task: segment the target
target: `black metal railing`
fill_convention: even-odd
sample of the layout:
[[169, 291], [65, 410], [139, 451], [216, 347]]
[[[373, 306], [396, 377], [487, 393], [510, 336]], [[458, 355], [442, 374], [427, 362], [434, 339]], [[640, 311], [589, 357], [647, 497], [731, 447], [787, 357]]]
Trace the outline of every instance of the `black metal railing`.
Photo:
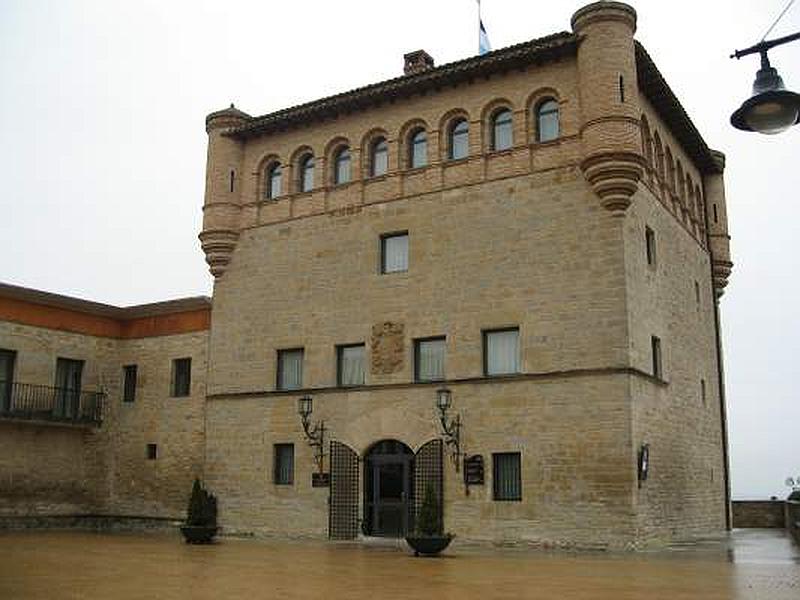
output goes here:
[[97, 426], [101, 424], [105, 394], [101, 392], [77, 390], [40, 385], [11, 382], [0, 382], [0, 419], [18, 419], [39, 420], [75, 424], [87, 424]]

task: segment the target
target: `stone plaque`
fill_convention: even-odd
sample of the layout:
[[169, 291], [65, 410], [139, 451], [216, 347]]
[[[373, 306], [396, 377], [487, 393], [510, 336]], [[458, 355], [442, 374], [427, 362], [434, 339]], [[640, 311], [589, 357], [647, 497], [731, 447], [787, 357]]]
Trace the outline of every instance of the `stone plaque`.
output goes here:
[[312, 488], [325, 487], [330, 487], [330, 473], [326, 473], [314, 472], [312, 475]]
[[470, 485], [484, 485], [484, 461], [482, 455], [473, 455], [465, 458], [463, 463], [464, 467], [464, 474], [465, 484]]
[[372, 327], [371, 348], [371, 373], [379, 375], [391, 374], [400, 371], [404, 364], [404, 324], [388, 322], [378, 323]]

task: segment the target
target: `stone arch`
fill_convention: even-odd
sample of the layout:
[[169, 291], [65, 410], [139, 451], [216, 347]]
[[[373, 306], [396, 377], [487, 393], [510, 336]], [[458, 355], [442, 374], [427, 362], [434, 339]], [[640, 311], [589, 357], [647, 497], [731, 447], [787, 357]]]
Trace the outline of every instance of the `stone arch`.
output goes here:
[[316, 163], [318, 156], [310, 145], [301, 145], [292, 152], [288, 163], [290, 170], [287, 188], [287, 193], [295, 193], [300, 191], [299, 178], [300, 176], [299, 161], [307, 155], [311, 155], [315, 161], [315, 180], [317, 180], [317, 176], [316, 172], [318, 167]]
[[513, 124], [515, 119], [513, 102], [506, 98], [497, 98], [487, 103], [482, 109], [480, 114], [481, 142], [481, 148], [483, 152], [491, 152], [493, 149], [493, 128], [495, 116], [502, 110], [509, 110], [512, 115], [512, 132], [513, 130]]
[[[364, 178], [370, 177], [370, 173], [372, 157], [372, 145], [376, 139], [383, 137], [391, 148], [393, 141], [386, 130], [381, 127], [374, 127], [362, 136], [360, 144], [361, 168], [361, 176]], [[389, 161], [389, 170], [391, 170], [392, 160], [391, 150], [390, 148]]]
[[671, 192], [675, 192], [675, 165], [671, 149], [668, 145], [665, 149], [666, 165], [666, 183], [668, 188]]
[[[460, 108], [455, 108], [448, 111], [440, 118], [439, 125], [439, 140], [440, 158], [445, 161], [449, 160], [450, 142], [451, 129], [458, 120], [465, 119], [469, 127], [468, 140], [470, 142], [474, 138], [474, 133], [470, 119], [470, 114], [466, 109]], [[468, 146], [471, 148], [471, 142]]]
[[335, 163], [335, 156], [342, 148], [347, 147], [351, 153], [350, 172], [351, 182], [356, 162], [352, 153], [353, 149], [348, 138], [342, 135], [337, 135], [330, 139], [327, 143], [324, 149], [323, 156], [325, 162], [323, 176], [323, 185], [328, 186], [334, 185], [336, 164]]
[[[283, 171], [287, 166], [281, 160], [280, 156], [276, 153], [272, 152], [265, 152], [256, 162], [256, 167], [253, 175], [256, 179], [256, 195], [257, 199], [262, 200], [267, 199], [267, 170], [277, 163]], [[287, 193], [285, 182], [281, 185], [283, 186], [282, 194]]]
[[398, 149], [396, 153], [396, 162], [399, 169], [403, 170], [411, 168], [410, 154], [411, 148], [411, 136], [420, 130], [424, 130], [428, 139], [427, 155], [430, 156], [430, 137], [431, 131], [429, 125], [424, 119], [419, 118], [415, 118], [404, 123], [400, 129], [396, 146]]
[[663, 182], [665, 177], [664, 168], [664, 152], [660, 136], [657, 130], [654, 134], [654, 146], [655, 168], [657, 174], [660, 180]]

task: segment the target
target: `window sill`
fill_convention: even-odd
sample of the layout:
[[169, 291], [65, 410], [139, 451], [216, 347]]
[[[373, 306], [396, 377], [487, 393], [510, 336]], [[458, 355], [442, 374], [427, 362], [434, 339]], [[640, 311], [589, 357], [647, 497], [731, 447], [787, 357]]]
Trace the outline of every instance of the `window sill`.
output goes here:
[[470, 155], [465, 157], [456, 159], [450, 158], [445, 159], [442, 164], [443, 167], [456, 166], [462, 164], [467, 164], [470, 159]]

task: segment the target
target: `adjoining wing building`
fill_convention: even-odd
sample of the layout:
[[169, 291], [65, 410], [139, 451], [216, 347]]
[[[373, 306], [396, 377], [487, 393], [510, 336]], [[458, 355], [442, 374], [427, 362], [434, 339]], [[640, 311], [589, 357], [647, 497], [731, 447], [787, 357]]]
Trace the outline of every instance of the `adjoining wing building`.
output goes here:
[[[193, 477], [200, 476], [219, 499], [221, 526], [229, 532], [350, 538], [400, 535], [412, 528], [426, 488], [433, 488], [445, 529], [467, 539], [564, 547], [631, 548], [722, 533], [730, 522], [724, 392], [719, 345], [718, 303], [731, 269], [723, 180], [724, 156], [708, 147], [635, 35], [637, 13], [622, 2], [595, 2], [574, 13], [571, 30], [438, 67], [424, 50], [405, 54], [405, 73], [397, 78], [255, 118], [232, 107], [207, 115], [208, 153], [202, 244], [214, 281], [213, 299], [190, 299], [124, 309], [8, 286], [0, 290], [0, 464], [0, 521], [87, 515], [180, 518]], [[316, 443], [309, 444], [298, 406]]]

